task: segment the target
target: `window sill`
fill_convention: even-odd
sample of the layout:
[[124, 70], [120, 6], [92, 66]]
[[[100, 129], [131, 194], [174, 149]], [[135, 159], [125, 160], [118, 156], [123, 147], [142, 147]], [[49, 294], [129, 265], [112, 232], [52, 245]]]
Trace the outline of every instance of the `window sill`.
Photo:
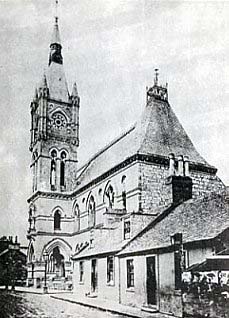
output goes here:
[[79, 285], [84, 285], [84, 281], [79, 281]]
[[126, 288], [126, 292], [135, 292], [135, 288], [133, 287], [128, 287], [130, 288]]
[[110, 287], [114, 287], [115, 285], [115, 283], [113, 282], [107, 282], [107, 284], [106, 285]]

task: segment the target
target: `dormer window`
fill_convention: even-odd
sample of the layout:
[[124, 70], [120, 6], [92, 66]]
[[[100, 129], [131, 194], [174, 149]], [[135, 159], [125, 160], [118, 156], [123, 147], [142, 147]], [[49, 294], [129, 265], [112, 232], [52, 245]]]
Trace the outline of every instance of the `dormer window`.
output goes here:
[[131, 234], [131, 231], [130, 220], [126, 220], [128, 221], [124, 221], [124, 240], [129, 239]]

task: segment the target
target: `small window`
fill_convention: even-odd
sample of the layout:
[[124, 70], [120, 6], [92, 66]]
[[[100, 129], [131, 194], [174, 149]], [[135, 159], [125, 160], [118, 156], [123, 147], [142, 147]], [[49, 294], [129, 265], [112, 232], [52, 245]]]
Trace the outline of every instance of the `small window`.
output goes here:
[[114, 257], [112, 256], [108, 256], [107, 259], [107, 283], [111, 285], [114, 285]]
[[79, 264], [79, 282], [81, 282], [81, 284], [84, 280], [84, 261], [80, 261]]
[[129, 259], [128, 261], [127, 259], [127, 288], [134, 287], [134, 263], [133, 259]]
[[130, 233], [131, 229], [130, 228], [130, 221], [124, 221], [124, 240], [131, 238], [130, 237]]

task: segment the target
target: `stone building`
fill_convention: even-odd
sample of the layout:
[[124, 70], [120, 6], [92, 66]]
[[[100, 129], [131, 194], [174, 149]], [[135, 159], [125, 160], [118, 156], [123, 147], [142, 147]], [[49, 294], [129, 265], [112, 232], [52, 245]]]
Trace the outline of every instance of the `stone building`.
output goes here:
[[[217, 169], [209, 164], [197, 151], [173, 111], [168, 100], [168, 87], [159, 84], [157, 70], [153, 85], [147, 89], [147, 101], [140, 119], [130, 128], [98, 152], [82, 165], [78, 167], [77, 156], [79, 144], [79, 118], [80, 98], [75, 84], [69, 93], [63, 67], [62, 47], [56, 18], [51, 42], [48, 71], [35, 93], [31, 106], [31, 169], [33, 177], [33, 191], [28, 200], [29, 206], [29, 219], [28, 282], [35, 285], [43, 280], [45, 264], [43, 254], [48, 253], [48, 262], [47, 266], [49, 286], [64, 286], [64, 282], [71, 280], [77, 294], [99, 297], [135, 306], [148, 305], [158, 306], [159, 289], [155, 287], [154, 300], [147, 301], [147, 297], [142, 297], [142, 288], [135, 289], [136, 274], [145, 286], [149, 269], [157, 266], [154, 259], [149, 260], [149, 267], [144, 273], [139, 266], [138, 272], [134, 271], [134, 259], [126, 257], [132, 244], [138, 244], [138, 236], [150, 230], [156, 223], [161, 227], [158, 236], [168, 225], [164, 220], [179, 209], [185, 209], [184, 202], [199, 200], [213, 192], [218, 193], [226, 188], [216, 174]], [[134, 253], [146, 255], [150, 237], [140, 243]], [[176, 223], [173, 219], [173, 226], [166, 239], [182, 231], [181, 227], [176, 229]], [[168, 281], [174, 281], [173, 268], [168, 274]], [[155, 271], [151, 280], [159, 281], [154, 277], [160, 274]], [[127, 299], [133, 298], [134, 292], [136, 304]], [[86, 141], [82, 141], [82, 147], [86, 147]], [[149, 250], [154, 250], [150, 244]]]

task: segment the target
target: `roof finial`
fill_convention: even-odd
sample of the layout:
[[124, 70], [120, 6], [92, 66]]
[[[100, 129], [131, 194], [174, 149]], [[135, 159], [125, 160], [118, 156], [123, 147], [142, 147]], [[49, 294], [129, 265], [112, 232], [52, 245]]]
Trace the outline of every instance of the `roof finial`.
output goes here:
[[158, 86], [156, 85], [158, 85], [158, 81], [159, 71], [158, 73], [159, 69], [156, 68], [155, 70], [155, 74], [154, 85]]
[[58, 0], [55, 0], [55, 24], [58, 24]]

